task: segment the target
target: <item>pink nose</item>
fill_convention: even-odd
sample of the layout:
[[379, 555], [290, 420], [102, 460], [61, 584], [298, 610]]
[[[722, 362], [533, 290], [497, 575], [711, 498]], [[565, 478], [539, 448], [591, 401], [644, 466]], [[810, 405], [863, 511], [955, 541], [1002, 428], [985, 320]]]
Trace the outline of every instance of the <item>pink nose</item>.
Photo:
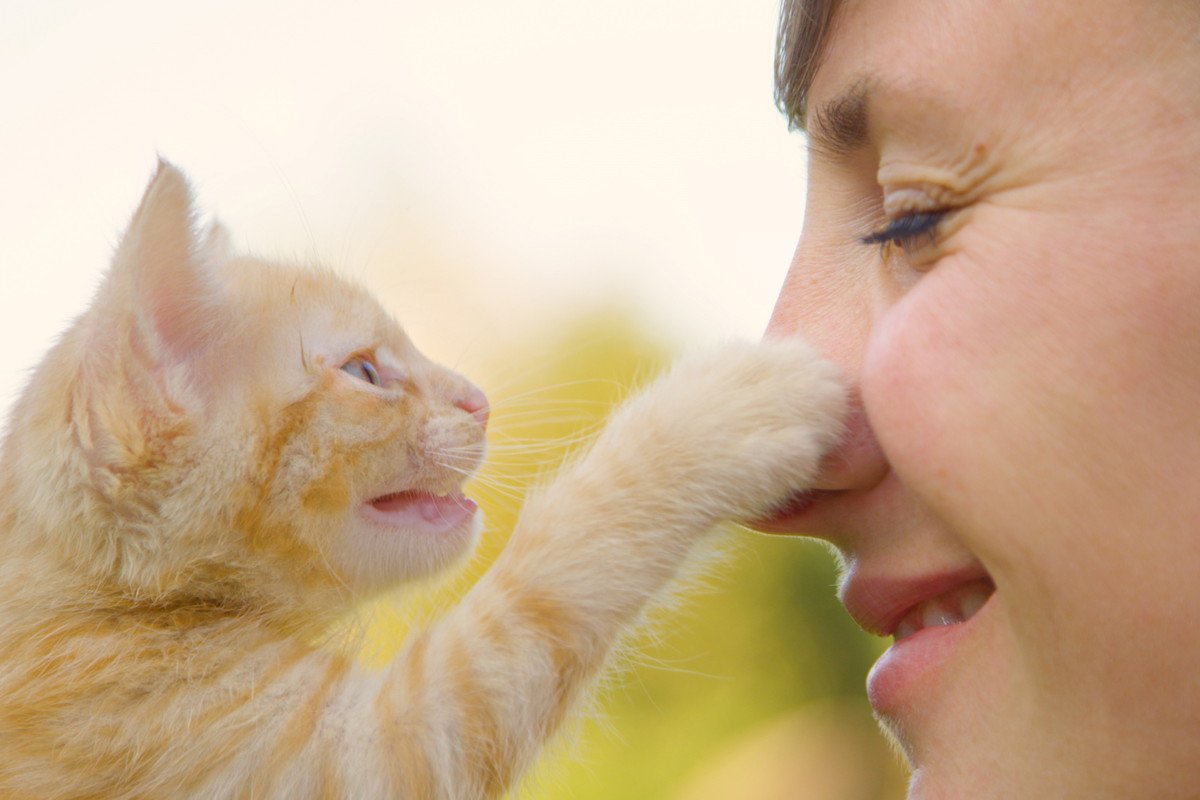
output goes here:
[[841, 442], [823, 458], [813, 488], [826, 491], [846, 491], [873, 487], [884, 477], [888, 469], [888, 463], [875, 437], [866, 414], [855, 390], [851, 397], [851, 407], [845, 421], [845, 429]]
[[454, 402], [455, 406], [474, 416], [482, 426], [486, 427], [489, 415], [489, 407], [487, 399], [483, 392], [476, 387], [472, 386]]

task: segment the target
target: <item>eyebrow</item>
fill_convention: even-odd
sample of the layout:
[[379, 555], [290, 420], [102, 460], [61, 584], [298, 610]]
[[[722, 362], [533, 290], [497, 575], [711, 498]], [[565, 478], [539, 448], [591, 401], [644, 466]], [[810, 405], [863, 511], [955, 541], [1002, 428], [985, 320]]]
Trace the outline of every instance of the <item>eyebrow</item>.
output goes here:
[[831, 160], [841, 160], [864, 145], [868, 139], [869, 129], [868, 107], [870, 95], [870, 82], [866, 79], [860, 79], [846, 91], [813, 110], [808, 126], [809, 146]]

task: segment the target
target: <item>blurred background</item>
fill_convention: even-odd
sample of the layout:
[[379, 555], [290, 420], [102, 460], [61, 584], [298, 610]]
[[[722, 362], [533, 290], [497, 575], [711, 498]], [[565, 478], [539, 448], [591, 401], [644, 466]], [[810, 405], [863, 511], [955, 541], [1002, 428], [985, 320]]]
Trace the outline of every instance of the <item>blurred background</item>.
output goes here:
[[[221, 218], [240, 247], [261, 255], [331, 265], [372, 287], [426, 353], [474, 378], [493, 399], [492, 459], [475, 490], [490, 523], [481, 549], [465, 577], [365, 611], [376, 657], [394, 647], [409, 625], [452, 599], [502, 546], [524, 490], [596, 430], [610, 406], [684, 350], [762, 333], [804, 216], [803, 141], [773, 108], [771, 83], [776, 1], [696, 0], [491, 0], [318, 3], [3, 0], [0, 21], [0, 409], [5, 415], [29, 368], [90, 297], [160, 153], [191, 176], [204, 220]], [[865, 673], [884, 644], [859, 632], [834, 599], [835, 567], [821, 545], [737, 531], [734, 550], [712, 577], [661, 618], [603, 699], [602, 711], [552, 752], [514, 797], [880, 800], [902, 796], [903, 773], [875, 728], [863, 696]]]

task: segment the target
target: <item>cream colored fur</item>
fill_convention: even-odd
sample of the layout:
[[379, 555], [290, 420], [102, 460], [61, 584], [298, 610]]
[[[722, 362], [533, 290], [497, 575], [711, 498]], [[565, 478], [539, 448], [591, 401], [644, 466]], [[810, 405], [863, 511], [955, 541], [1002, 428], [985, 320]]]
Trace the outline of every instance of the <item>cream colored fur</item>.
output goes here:
[[[437, 536], [372, 524], [362, 512], [372, 499], [399, 490], [454, 493], [483, 455], [483, 427], [467, 400], [476, 390], [465, 379], [426, 360], [366, 291], [324, 271], [296, 269], [232, 254], [219, 227], [195, 237], [189, 188], [178, 170], [161, 163], [92, 304], [42, 362], [14, 410], [3, 448], [0, 505], [0, 797], [492, 798], [510, 787], [595, 679], [616, 640], [680, 569], [695, 544], [719, 521], [762, 515], [813, 478], [820, 455], [837, 439], [843, 397], [830, 369], [799, 342], [735, 345], [684, 363], [618, 412], [595, 444], [528, 503], [503, 555], [457, 607], [412, 638], [390, 667], [371, 672], [308, 642], [356, 597], [448, 567], [471, 549], [477, 525], [464, 523]], [[340, 369], [353, 356], [369, 357], [386, 380], [377, 388]]]

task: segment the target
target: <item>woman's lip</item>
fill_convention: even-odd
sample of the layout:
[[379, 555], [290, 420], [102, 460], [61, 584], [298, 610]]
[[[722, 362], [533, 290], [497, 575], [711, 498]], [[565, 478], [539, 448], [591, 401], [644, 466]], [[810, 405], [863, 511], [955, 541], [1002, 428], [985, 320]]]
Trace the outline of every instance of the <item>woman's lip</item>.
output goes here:
[[975, 614], [964, 621], [942, 626], [928, 627], [893, 643], [875, 663], [867, 677], [867, 695], [873, 709], [883, 718], [890, 719], [903, 716], [905, 711], [935, 695], [942, 678], [938, 674], [964, 647], [982, 622], [990, 617], [995, 598], [994, 594]]
[[841, 600], [850, 615], [865, 631], [880, 636], [890, 636], [907, 613], [920, 604], [973, 582], [991, 579], [988, 573], [979, 563], [941, 570], [912, 578], [884, 576], [866, 576], [862, 564], [857, 564], [847, 574], [841, 590]]
[[993, 587], [985, 602], [968, 619], [943, 625], [928, 625], [894, 642], [872, 668], [867, 683], [868, 696], [873, 708], [884, 718], [903, 716], [905, 711], [937, 695], [938, 671], [961, 650], [965, 640], [992, 612], [996, 595], [992, 579], [980, 563], [968, 563], [909, 578], [864, 571], [864, 564], [854, 564], [842, 588], [842, 602], [856, 622], [867, 631], [882, 636], [891, 636], [905, 617], [923, 604], [955, 598], [952, 593]]

